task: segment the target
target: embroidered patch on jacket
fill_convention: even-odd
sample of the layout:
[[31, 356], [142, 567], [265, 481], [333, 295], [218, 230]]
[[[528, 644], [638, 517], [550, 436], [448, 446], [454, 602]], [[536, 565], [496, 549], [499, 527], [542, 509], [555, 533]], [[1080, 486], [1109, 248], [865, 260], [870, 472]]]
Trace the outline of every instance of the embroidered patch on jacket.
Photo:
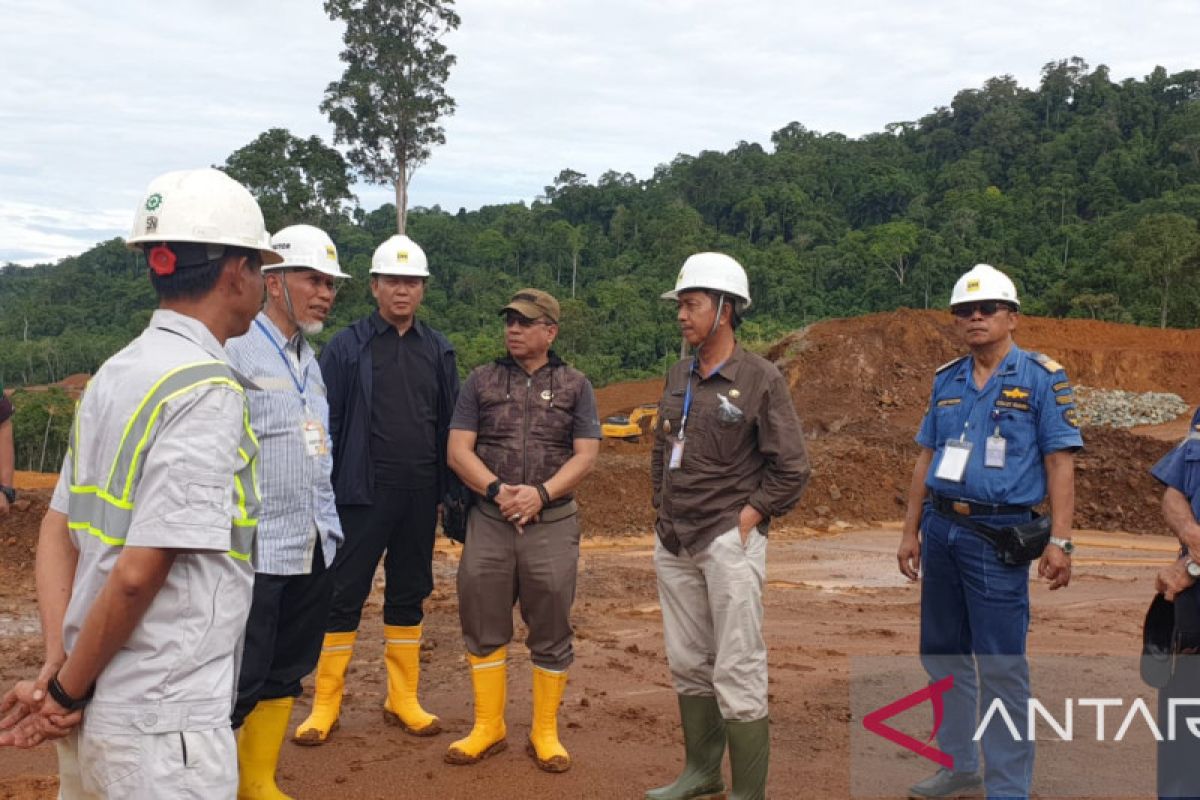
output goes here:
[[1052, 390], [1055, 392], [1071, 389], [1071, 385], [1069, 381], [1062, 381], [1057, 383], [1052, 386]]
[[997, 407], [1028, 412], [1031, 410], [1029, 403], [1017, 400], [1008, 400], [1001, 397], [996, 399], [994, 405]]
[[1056, 395], [1056, 403], [1059, 405], [1067, 405], [1073, 403], [1075, 399], [1072, 393], [1068, 393], [1063, 395]]
[[1062, 415], [1064, 420], [1071, 426], [1075, 428], [1079, 428], [1079, 423], [1077, 410], [1073, 407], [1065, 408]]
[[937, 402], [937, 407], [948, 407], [958, 405], [961, 403], [962, 397], [956, 397], [954, 398], [946, 398]]
[[1001, 394], [1005, 399], [1012, 400], [1024, 400], [1028, 398], [1031, 393], [1027, 387], [1014, 386], [1002, 390]]

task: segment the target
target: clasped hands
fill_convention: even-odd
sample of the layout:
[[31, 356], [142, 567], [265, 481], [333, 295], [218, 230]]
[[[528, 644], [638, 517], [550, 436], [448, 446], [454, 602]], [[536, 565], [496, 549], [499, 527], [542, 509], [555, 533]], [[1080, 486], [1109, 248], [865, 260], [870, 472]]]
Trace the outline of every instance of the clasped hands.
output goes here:
[[525, 525], [537, 522], [543, 507], [542, 499], [536, 487], [524, 484], [517, 485], [511, 484], [502, 484], [500, 490], [495, 499], [502, 515], [514, 525], [519, 533], [523, 533]]
[[0, 700], [0, 747], [9, 746], [21, 748], [31, 748], [43, 742], [64, 737], [82, 721], [83, 710], [69, 712], [61, 706], [48, 694], [47, 687], [50, 681], [57, 673], [61, 664], [47, 662], [34, 680], [19, 680]]

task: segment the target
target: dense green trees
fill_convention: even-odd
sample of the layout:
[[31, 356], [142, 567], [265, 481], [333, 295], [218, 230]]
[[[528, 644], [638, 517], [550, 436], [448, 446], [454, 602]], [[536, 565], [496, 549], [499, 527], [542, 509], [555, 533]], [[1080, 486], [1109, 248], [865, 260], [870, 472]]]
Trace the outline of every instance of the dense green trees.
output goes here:
[[[858, 139], [810, 130], [796, 121], [770, 135], [770, 149], [745, 141], [726, 151], [677, 156], [644, 180], [610, 171], [594, 179], [565, 168], [535, 201], [450, 213], [438, 208], [412, 210], [407, 232], [428, 251], [433, 272], [424, 313], [456, 342], [464, 370], [499, 352], [500, 332], [495, 311], [516, 287], [537, 284], [565, 301], [561, 350], [599, 382], [658, 373], [679, 348], [671, 309], [658, 300], [689, 253], [710, 248], [729, 252], [747, 265], [755, 302], [744, 335], [765, 338], [824, 317], [859, 314], [902, 306], [943, 307], [956, 276], [979, 260], [993, 263], [1015, 277], [1027, 312], [1192, 328], [1200, 311], [1200, 69], [1113, 82], [1107, 69], [1073, 59], [1047, 63], [1038, 86], [1027, 89], [1005, 75], [957, 93], [947, 106]], [[51, 267], [0, 269], [0, 374], [9, 386], [57, 379], [71, 371], [89, 371], [142, 327], [153, 301], [138, 260], [114, 240]], [[327, 203], [320, 208], [354, 279], [338, 298], [329, 332], [373, 308], [365, 277], [372, 249], [396, 229], [394, 206], [341, 214]], [[271, 163], [279, 148], [251, 146], [266, 181], [248, 180], [282, 223], [304, 218], [303, 192], [270, 193], [275, 174], [293, 182], [295, 174]], [[290, 140], [286, 132], [268, 131], [256, 144]]]

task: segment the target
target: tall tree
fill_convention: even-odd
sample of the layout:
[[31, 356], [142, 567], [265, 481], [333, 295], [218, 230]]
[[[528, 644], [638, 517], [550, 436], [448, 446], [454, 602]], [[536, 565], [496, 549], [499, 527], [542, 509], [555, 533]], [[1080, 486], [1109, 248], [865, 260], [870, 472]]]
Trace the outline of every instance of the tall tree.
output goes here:
[[1117, 254], [1151, 285], [1159, 298], [1159, 327], [1166, 328], [1170, 301], [1174, 295], [1184, 290], [1196, 288], [1198, 274], [1197, 263], [1200, 258], [1200, 237], [1195, 220], [1177, 213], [1147, 215], [1138, 220], [1134, 229], [1118, 236], [1115, 246]]
[[341, 59], [347, 66], [340, 80], [329, 83], [321, 107], [334, 125], [336, 142], [349, 144], [348, 159], [368, 182], [395, 187], [398, 233], [405, 233], [409, 185], [413, 172], [428, 160], [432, 147], [446, 142], [440, 118], [454, 113], [456, 103], [443, 89], [455, 60], [441, 40], [461, 23], [452, 0], [325, 0], [324, 9], [332, 19], [346, 22]]
[[273, 128], [261, 134], [253, 141], [231, 154], [221, 169], [246, 186], [257, 198], [269, 230], [274, 231], [291, 224], [303, 223], [312, 224], [329, 229], [346, 219], [346, 206], [357, 201], [350, 189], [352, 178], [346, 161], [338, 151], [328, 146], [315, 136], [305, 139], [298, 138], [285, 129]]

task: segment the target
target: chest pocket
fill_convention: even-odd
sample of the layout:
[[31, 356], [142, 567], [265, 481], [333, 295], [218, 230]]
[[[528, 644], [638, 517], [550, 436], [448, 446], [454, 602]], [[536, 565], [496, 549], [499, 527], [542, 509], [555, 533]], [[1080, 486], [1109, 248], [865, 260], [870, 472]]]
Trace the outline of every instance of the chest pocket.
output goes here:
[[659, 405], [655, 431], [658, 438], [665, 440], [675, 437], [678, 433], [682, 415], [682, 408], [684, 398], [682, 392], [677, 394], [672, 392], [665, 395]]
[[935, 442], [937, 446], [941, 446], [948, 438], [958, 438], [963, 431], [963, 414], [962, 397], [944, 397], [934, 401]]

